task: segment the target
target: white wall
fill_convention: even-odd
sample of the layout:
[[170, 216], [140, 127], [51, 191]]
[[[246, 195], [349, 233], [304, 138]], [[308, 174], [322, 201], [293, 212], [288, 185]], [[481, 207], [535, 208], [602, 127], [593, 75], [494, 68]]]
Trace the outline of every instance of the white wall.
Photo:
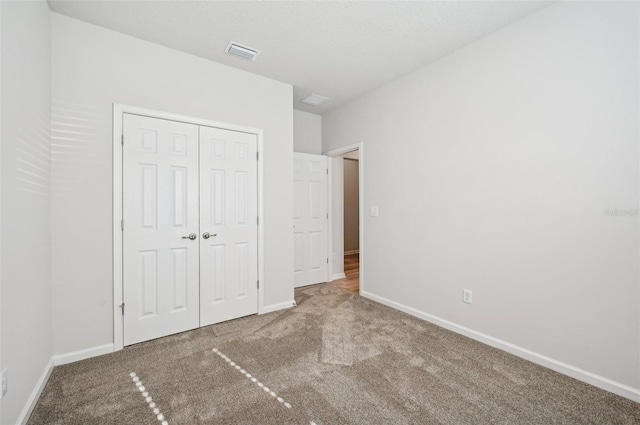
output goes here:
[[[557, 3], [401, 79], [391, 83], [323, 117], [323, 151], [363, 141], [366, 146], [365, 207], [379, 206], [380, 217], [365, 216], [365, 269], [368, 294], [431, 315], [569, 365], [636, 389], [640, 388], [640, 337], [639, 236], [638, 216], [606, 216], [604, 209], [638, 209], [639, 178], [639, 58], [638, 3]], [[462, 288], [473, 289], [474, 304], [462, 304]]]
[[[0, 2], [0, 139], [2, 136], [2, 41], [2, 5]], [[2, 348], [2, 255], [1, 242], [0, 244], [0, 370], [2, 370]], [[2, 185], [2, 149], [0, 149], [0, 241], [2, 241], [2, 191], [1, 193]], [[0, 403], [0, 420], [2, 420], [2, 403]]]
[[[2, 136], [2, 87], [2, 45], [1, 41], [2, 37], [2, 5], [0, 2], [0, 141]], [[0, 371], [3, 367], [2, 356], [2, 300], [2, 258], [1, 241], [0, 244]], [[0, 242], [2, 239], [2, 195], [1, 191], [2, 185], [2, 150], [0, 147]], [[2, 419], [2, 404], [0, 401], [0, 422]]]
[[331, 171], [331, 183], [332, 187], [331, 198], [332, 218], [331, 222], [332, 242], [332, 279], [337, 279], [345, 277], [344, 274], [344, 204], [343, 200], [344, 188], [344, 160], [342, 155], [329, 158], [332, 162]]
[[25, 405], [47, 365], [52, 353], [50, 266], [50, 65], [50, 30], [48, 5], [43, 2], [1, 2], [1, 117], [1, 191], [0, 254], [2, 261], [0, 280], [2, 284], [1, 329], [2, 340], [1, 367], [8, 369], [9, 391], [2, 401], [1, 424], [12, 424], [19, 420]]
[[321, 116], [297, 110], [293, 110], [294, 151], [297, 152], [313, 154], [322, 154], [322, 149], [321, 131], [322, 123], [322, 118]]
[[52, 14], [54, 149], [53, 156], [53, 261], [52, 265], [54, 353], [63, 353], [113, 343], [112, 300], [112, 102], [264, 129], [264, 195], [265, 263], [264, 302], [266, 306], [293, 301], [292, 190], [282, 190], [292, 187], [293, 133], [292, 86], [153, 44], [56, 14]]

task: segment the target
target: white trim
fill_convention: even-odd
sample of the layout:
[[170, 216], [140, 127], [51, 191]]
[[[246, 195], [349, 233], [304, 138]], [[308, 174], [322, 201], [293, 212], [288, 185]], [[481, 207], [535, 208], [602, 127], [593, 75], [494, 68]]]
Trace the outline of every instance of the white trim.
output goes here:
[[113, 321], [114, 325], [113, 334], [113, 351], [119, 351], [124, 347], [123, 319], [120, 305], [123, 301], [122, 250], [122, 234], [121, 230], [122, 208], [122, 156], [123, 152], [121, 144], [123, 114], [126, 113], [156, 118], [253, 134], [257, 136], [258, 163], [257, 167], [258, 189], [258, 213], [259, 217], [258, 234], [258, 279], [260, 283], [258, 290], [258, 315], [267, 312], [268, 307], [264, 307], [264, 230], [263, 219], [264, 215], [263, 196], [263, 172], [264, 168], [263, 137], [263, 130], [249, 127], [225, 123], [126, 105], [113, 103], [113, 112], [113, 220]]
[[94, 347], [56, 355], [52, 356], [52, 359], [54, 366], [58, 366], [67, 364], [106, 354], [112, 353], [115, 351], [112, 343]]
[[620, 383], [532, 351], [491, 336], [468, 328], [438, 317], [370, 293], [362, 291], [361, 296], [409, 314], [480, 342], [499, 349], [555, 371], [594, 386], [626, 398], [636, 402], [640, 402], [640, 390]]
[[34, 388], [26, 402], [22, 411], [18, 417], [16, 424], [25, 425], [28, 421], [30, 416], [33, 411], [42, 392], [46, 385], [53, 370], [54, 366], [53, 358], [50, 358]]
[[336, 273], [338, 274], [333, 274], [332, 279], [332, 281], [335, 280], [346, 278], [346, 277], [345, 273]]
[[38, 400], [49, 379], [54, 367], [110, 353], [114, 352], [114, 344], [106, 344], [100, 346], [52, 356], [47, 363], [43, 371], [32, 392], [27, 400], [23, 409], [17, 420], [16, 424], [26, 424], [37, 403]]
[[263, 309], [262, 313], [268, 313], [285, 309], [298, 306], [295, 300], [291, 300], [286, 302], [264, 306]]
[[359, 294], [361, 294], [365, 291], [364, 266], [364, 257], [363, 253], [365, 245], [364, 242], [365, 228], [364, 211], [365, 213], [364, 200], [364, 195], [365, 179], [364, 168], [365, 164], [364, 159], [364, 143], [360, 142], [359, 145], [359, 227], [360, 225], [359, 234]]
[[258, 225], [258, 280], [260, 283], [258, 289], [258, 314], [265, 314], [264, 299], [264, 266], [265, 262], [264, 257], [264, 226], [263, 222], [264, 214], [264, 203], [263, 199], [264, 193], [264, 164], [263, 159], [264, 155], [263, 146], [263, 130], [255, 130], [257, 135], [257, 149], [259, 154], [257, 167], [258, 185], [258, 216], [260, 217]]
[[333, 231], [332, 227], [333, 213], [332, 187], [333, 183], [333, 162], [331, 158], [327, 156], [327, 166], [326, 195], [327, 203], [326, 201], [327, 213], [327, 228], [326, 226], [327, 234], [327, 253], [328, 263], [326, 276], [328, 282], [332, 280], [332, 275], [334, 268], [333, 241]]
[[[359, 151], [359, 252], [360, 256], [359, 261], [359, 294], [363, 295], [365, 287], [364, 266], [364, 236], [365, 232], [364, 209], [364, 189], [365, 183], [364, 176], [364, 145], [363, 141], [358, 143], [327, 151], [323, 153], [325, 156], [333, 157], [357, 150]], [[333, 218], [330, 214], [329, 227], [329, 233], [332, 234], [333, 230]], [[328, 190], [329, 190], [331, 199], [333, 198], [332, 189], [332, 185], [329, 185]], [[331, 262], [331, 273], [333, 273], [333, 267]]]
[[346, 251], [344, 252], [344, 256], [359, 254], [359, 250], [353, 250], [349, 251]]
[[[1, 325], [2, 321], [1, 307], [2, 305], [2, 280], [0, 275], [0, 329], [2, 329]], [[2, 336], [0, 333], [0, 371], [4, 370], [4, 365], [2, 361]], [[0, 189], [2, 186], [2, 165], [2, 156], [0, 152]], [[2, 102], [0, 102], [0, 134], [2, 134], [1, 130], [2, 126], [2, 119], [1, 106]], [[2, 69], [1, 62], [2, 64], [2, 48], [0, 42], [0, 73]], [[2, 6], [0, 6], [0, 34], [2, 34], [1, 16]], [[2, 417], [2, 403], [0, 402], [0, 421]], [[2, 210], [2, 197], [0, 194], [0, 211]], [[0, 74], [0, 99], [2, 99], [1, 94], [1, 83], [2, 79]], [[2, 270], [2, 266], [1, 255], [0, 256], [0, 270]], [[0, 401], [3, 398], [0, 388]], [[1, 213], [0, 214], [0, 222], [2, 224]], [[49, 105], [51, 105], [51, 100], [49, 97]], [[49, 119], [49, 124], [51, 124], [51, 116]], [[51, 208], [49, 208], [49, 214], [51, 214]], [[49, 182], [51, 185], [51, 180], [49, 176]], [[49, 195], [51, 195], [51, 190], [49, 190]], [[0, 241], [2, 240], [0, 231]], [[50, 67], [49, 69], [49, 75], [51, 72]], [[51, 142], [50, 137], [48, 142]], [[51, 246], [50, 242], [48, 246]], [[51, 87], [49, 87], [50, 91]]]
[[114, 324], [113, 333], [114, 351], [120, 350], [124, 347], [123, 318], [120, 306], [123, 302], [123, 238], [121, 227], [121, 221], [123, 216], [122, 203], [122, 194], [123, 150], [120, 142], [123, 132], [123, 127], [122, 123], [124, 110], [127, 108], [114, 103], [113, 106], [113, 130], [112, 139], [113, 151], [112, 155], [113, 169], [113, 185], [112, 189], [113, 193], [112, 197], [113, 207], [112, 215], [113, 223], [112, 231], [113, 241], [113, 253], [112, 257], [113, 269], [113, 320]]

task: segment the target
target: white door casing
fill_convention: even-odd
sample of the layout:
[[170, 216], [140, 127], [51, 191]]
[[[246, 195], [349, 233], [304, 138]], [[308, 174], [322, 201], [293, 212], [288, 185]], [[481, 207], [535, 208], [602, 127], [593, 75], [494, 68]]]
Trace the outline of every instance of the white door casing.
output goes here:
[[[365, 217], [364, 197], [365, 183], [364, 177], [365, 173], [365, 165], [364, 142], [350, 145], [324, 152], [325, 155], [331, 160], [330, 167], [335, 157], [353, 151], [358, 150], [359, 162], [359, 291], [360, 295], [367, 295], [366, 289], [365, 268], [366, 257], [365, 252], [365, 245], [364, 241], [366, 228]], [[342, 192], [338, 193], [331, 190], [331, 185], [329, 185], [329, 197], [331, 204], [343, 204]], [[329, 223], [331, 229], [335, 220], [341, 220], [341, 218], [330, 214]], [[335, 270], [330, 270], [332, 276]], [[332, 252], [334, 248], [332, 244], [331, 248]]]
[[257, 191], [257, 136], [252, 134], [202, 126], [200, 130], [200, 314], [200, 325], [203, 326], [257, 313], [258, 309], [258, 292], [257, 225], [258, 214]]
[[123, 134], [127, 142], [123, 147], [123, 221], [126, 229], [123, 233], [123, 258], [124, 344], [128, 345], [195, 328], [199, 325], [198, 291], [199, 287], [199, 252], [198, 241], [185, 238], [192, 233], [198, 235], [198, 127], [194, 125], [124, 113], [123, 122]]
[[298, 287], [328, 281], [328, 233], [327, 156], [298, 153], [294, 153], [294, 248], [294, 286]]

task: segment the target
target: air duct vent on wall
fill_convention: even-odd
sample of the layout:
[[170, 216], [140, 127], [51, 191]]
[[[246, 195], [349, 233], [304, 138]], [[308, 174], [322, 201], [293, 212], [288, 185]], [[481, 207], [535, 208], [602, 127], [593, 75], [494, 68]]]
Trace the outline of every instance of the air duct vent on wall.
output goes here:
[[227, 53], [249, 61], [255, 61], [256, 58], [260, 51], [240, 44], [232, 41], [230, 41], [225, 51]]

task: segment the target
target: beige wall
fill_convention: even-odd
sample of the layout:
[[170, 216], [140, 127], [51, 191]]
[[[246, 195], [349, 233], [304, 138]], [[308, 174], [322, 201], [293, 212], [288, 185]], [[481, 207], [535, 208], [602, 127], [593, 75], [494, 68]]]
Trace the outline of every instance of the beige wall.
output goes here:
[[343, 159], [344, 171], [344, 190], [343, 194], [344, 216], [344, 252], [346, 253], [359, 250], [359, 165], [358, 159]]
[[[604, 210], [639, 209], [639, 3], [607, 2], [562, 2], [550, 6], [444, 58], [323, 116], [323, 150], [339, 148], [344, 141], [363, 141], [366, 153], [364, 208], [379, 206], [379, 217], [364, 216], [366, 294], [486, 341], [493, 341], [534, 360], [640, 398], [640, 346], [639, 223], [637, 214], [608, 216]], [[474, 304], [462, 303], [462, 289], [472, 289]]]
[[256, 128], [264, 129], [264, 235], [264, 305], [278, 307], [293, 300], [292, 184], [293, 140], [292, 86], [288, 85], [88, 24], [54, 13], [52, 17], [53, 67], [53, 140], [58, 140], [53, 153], [53, 193], [52, 208], [53, 250], [52, 267], [54, 350], [56, 354], [95, 347], [113, 342], [112, 251], [112, 102]]
[[27, 401], [47, 365], [52, 353], [50, 264], [50, 200], [51, 190], [50, 153], [51, 147], [50, 130], [50, 72], [51, 68], [49, 10], [46, 2], [4, 2], [0, 3], [1, 17], [1, 116], [1, 167], [0, 254], [2, 261], [0, 276], [2, 299], [0, 319], [2, 344], [0, 369], [7, 368], [9, 389], [1, 404], [0, 424], [13, 424], [24, 418]]

